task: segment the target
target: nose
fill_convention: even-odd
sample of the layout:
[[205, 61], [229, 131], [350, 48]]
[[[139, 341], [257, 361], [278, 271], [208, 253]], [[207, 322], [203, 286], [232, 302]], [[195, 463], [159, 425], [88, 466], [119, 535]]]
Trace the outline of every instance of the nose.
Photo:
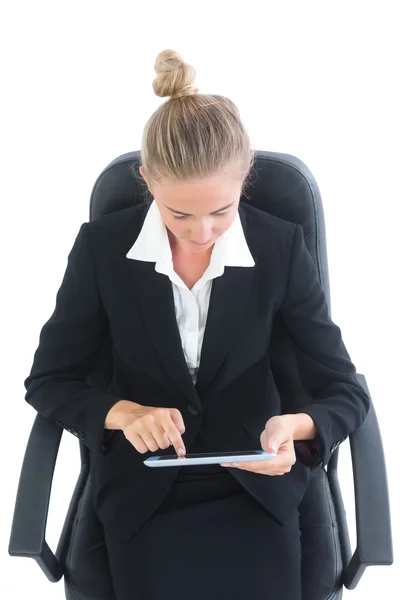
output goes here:
[[191, 240], [198, 243], [204, 243], [210, 240], [212, 236], [212, 222], [201, 221], [192, 228], [191, 233]]

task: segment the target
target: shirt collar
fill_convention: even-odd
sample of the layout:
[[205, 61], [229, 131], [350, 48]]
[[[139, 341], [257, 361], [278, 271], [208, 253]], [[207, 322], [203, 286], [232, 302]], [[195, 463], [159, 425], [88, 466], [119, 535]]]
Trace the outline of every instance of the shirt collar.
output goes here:
[[[180, 278], [173, 272], [172, 254], [166, 229], [157, 205], [154, 200], [148, 211], [139, 236], [127, 254], [127, 258], [148, 262], [155, 262], [155, 270], [181, 282]], [[238, 211], [230, 228], [216, 240], [211, 257], [209, 266], [201, 279], [198, 283], [214, 278], [223, 274], [225, 266], [246, 267], [253, 267], [255, 263], [247, 244]]]

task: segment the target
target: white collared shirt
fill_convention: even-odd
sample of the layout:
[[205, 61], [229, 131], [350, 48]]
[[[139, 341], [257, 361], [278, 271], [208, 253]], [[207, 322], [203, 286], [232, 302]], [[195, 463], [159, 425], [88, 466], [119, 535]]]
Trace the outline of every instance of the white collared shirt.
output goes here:
[[139, 236], [126, 256], [131, 259], [155, 263], [155, 270], [159, 273], [168, 276], [172, 284], [176, 317], [184, 354], [186, 362], [194, 384], [196, 383], [198, 370], [206, 323], [213, 279], [223, 275], [225, 266], [248, 267], [253, 267], [255, 263], [248, 247], [238, 213], [229, 229], [216, 240], [213, 248], [209, 265], [203, 275], [190, 290], [174, 270], [168, 234], [157, 205], [154, 200], [148, 211]]

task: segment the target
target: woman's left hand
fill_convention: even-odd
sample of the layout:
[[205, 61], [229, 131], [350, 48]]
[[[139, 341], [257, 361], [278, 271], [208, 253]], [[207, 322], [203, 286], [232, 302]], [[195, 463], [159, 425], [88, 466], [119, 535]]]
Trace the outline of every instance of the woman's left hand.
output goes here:
[[272, 476], [283, 475], [289, 472], [296, 460], [293, 437], [294, 433], [291, 421], [282, 416], [274, 416], [268, 420], [262, 433], [260, 438], [261, 446], [264, 451], [276, 453], [278, 455], [271, 460], [236, 463], [229, 463], [221, 464], [221, 466], [239, 469]]

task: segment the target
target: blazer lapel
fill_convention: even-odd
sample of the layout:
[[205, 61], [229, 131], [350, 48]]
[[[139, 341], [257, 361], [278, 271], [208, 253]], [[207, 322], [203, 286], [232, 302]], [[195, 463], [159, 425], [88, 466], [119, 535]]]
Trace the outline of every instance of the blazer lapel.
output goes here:
[[211, 295], [198, 375], [196, 387], [202, 397], [216, 377], [229, 350], [232, 345], [251, 291], [257, 266], [252, 267], [226, 267], [223, 275], [213, 280]]
[[194, 403], [201, 404], [187, 367], [175, 314], [173, 291], [171, 282], [168, 277], [155, 271], [154, 263], [126, 259], [128, 263], [128, 268], [131, 273], [137, 296], [149, 335], [162, 363], [168, 374], [185, 395], [189, 397]]

